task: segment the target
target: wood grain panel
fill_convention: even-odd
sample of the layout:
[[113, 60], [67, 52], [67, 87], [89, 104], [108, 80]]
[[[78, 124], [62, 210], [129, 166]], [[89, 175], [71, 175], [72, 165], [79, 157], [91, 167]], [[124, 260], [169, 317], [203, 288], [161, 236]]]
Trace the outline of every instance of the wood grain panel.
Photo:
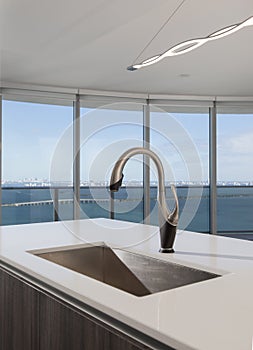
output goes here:
[[0, 269], [0, 338], [1, 350], [33, 350], [38, 349], [38, 324], [37, 320], [38, 310], [38, 292], [34, 289], [11, 275]]

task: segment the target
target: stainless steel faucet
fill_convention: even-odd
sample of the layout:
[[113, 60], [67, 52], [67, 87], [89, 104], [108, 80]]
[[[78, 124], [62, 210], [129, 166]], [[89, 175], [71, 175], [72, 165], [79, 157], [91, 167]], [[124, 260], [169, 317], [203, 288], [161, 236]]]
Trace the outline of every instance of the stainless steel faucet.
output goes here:
[[174, 251], [173, 246], [175, 238], [177, 227], [179, 215], [179, 209], [178, 198], [176, 192], [175, 185], [170, 186], [175, 200], [175, 208], [171, 213], [167, 207], [165, 194], [164, 171], [163, 166], [159, 157], [152, 151], [148, 149], [140, 147], [135, 147], [137, 148], [132, 148], [123, 153], [119, 158], [114, 167], [111, 175], [110, 186], [110, 191], [117, 192], [122, 184], [123, 176], [123, 169], [129, 158], [138, 154], [143, 154], [149, 156], [154, 162], [156, 166], [158, 173], [158, 194], [159, 216], [160, 238], [161, 247], [159, 251], [163, 253], [173, 253]]

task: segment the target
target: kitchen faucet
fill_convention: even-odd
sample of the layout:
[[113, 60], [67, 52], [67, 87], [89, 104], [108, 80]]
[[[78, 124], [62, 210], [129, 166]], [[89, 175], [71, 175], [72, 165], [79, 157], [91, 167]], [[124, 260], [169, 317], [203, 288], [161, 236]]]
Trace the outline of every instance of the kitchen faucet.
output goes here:
[[171, 185], [171, 189], [175, 200], [175, 208], [171, 213], [167, 207], [165, 195], [164, 171], [163, 166], [159, 157], [152, 151], [148, 149], [140, 147], [136, 147], [128, 150], [123, 153], [116, 162], [111, 175], [110, 184], [110, 191], [114, 192], [118, 191], [122, 184], [123, 176], [123, 169], [128, 160], [133, 156], [139, 154], [143, 154], [149, 156], [154, 162], [156, 166], [158, 174], [158, 193], [159, 217], [160, 239], [161, 247], [159, 251], [162, 253], [174, 253], [173, 245], [174, 243], [177, 227], [179, 214], [179, 207], [177, 193], [174, 185]]

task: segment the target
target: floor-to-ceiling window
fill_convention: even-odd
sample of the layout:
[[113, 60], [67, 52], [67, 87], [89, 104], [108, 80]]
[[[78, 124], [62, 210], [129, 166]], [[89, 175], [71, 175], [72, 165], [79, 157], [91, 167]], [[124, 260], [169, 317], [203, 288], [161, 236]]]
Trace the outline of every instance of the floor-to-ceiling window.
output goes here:
[[[164, 166], [168, 205], [172, 210], [174, 204], [169, 184], [176, 184], [180, 207], [180, 215], [179, 228], [202, 232], [210, 232], [209, 179], [210, 161], [209, 140], [209, 108], [213, 103], [206, 101], [192, 102], [151, 100], [147, 101], [141, 98], [120, 98], [116, 97], [80, 96], [81, 108], [73, 109], [73, 102], [78, 95], [70, 95], [66, 98], [56, 98], [54, 94], [48, 93], [46, 99], [38, 94], [26, 95], [24, 91], [17, 95], [5, 94], [2, 104], [2, 225], [73, 219], [73, 168], [80, 173], [80, 218], [111, 217], [122, 220], [158, 224], [157, 195], [157, 173], [151, 160], [150, 184], [143, 170], [143, 155], [135, 156], [125, 164], [123, 185], [112, 201], [108, 188], [112, 169], [119, 156], [129, 148], [147, 146], [159, 155]], [[253, 132], [253, 121], [252, 106], [243, 102], [240, 107], [231, 107], [232, 104], [217, 102], [217, 116], [214, 111], [213, 117], [217, 119], [217, 129], [213, 130], [217, 139], [217, 233], [243, 238], [252, 239], [253, 225], [252, 217], [253, 203], [253, 175], [251, 166], [253, 155], [251, 144]], [[75, 110], [80, 112], [80, 137], [74, 131], [73, 114]], [[80, 152], [80, 164], [75, 168], [74, 144], [79, 144]], [[144, 205], [147, 193], [143, 186], [149, 187], [150, 197], [150, 206], [147, 211]]]
[[[168, 203], [172, 210], [174, 205], [171, 192], [169, 188], [171, 183], [176, 184], [179, 201], [180, 213], [179, 228], [202, 232], [209, 232], [209, 189], [208, 185], [209, 173], [209, 112], [207, 106], [202, 107], [180, 106], [176, 106], [151, 106], [150, 139], [150, 146], [161, 158], [164, 164]], [[156, 201], [157, 183], [156, 172], [152, 169], [151, 182], [151, 223], [158, 224], [157, 205]]]
[[253, 169], [252, 165], [253, 159], [253, 149], [252, 145], [253, 139], [253, 107], [240, 106], [242, 107], [218, 107], [217, 112], [217, 223], [218, 233], [243, 238], [253, 238]]
[[[69, 210], [73, 206], [72, 193], [72, 138], [70, 138], [61, 153], [70, 160], [68, 168], [58, 172], [59, 177], [52, 176], [51, 172], [55, 149], [65, 131], [69, 128], [72, 122], [72, 109], [71, 102], [51, 102], [38, 103], [36, 100], [22, 97], [22, 100], [12, 100], [7, 97], [2, 101], [2, 224], [5, 225], [48, 221], [71, 218], [73, 210]], [[32, 100], [32, 102], [26, 102]]]

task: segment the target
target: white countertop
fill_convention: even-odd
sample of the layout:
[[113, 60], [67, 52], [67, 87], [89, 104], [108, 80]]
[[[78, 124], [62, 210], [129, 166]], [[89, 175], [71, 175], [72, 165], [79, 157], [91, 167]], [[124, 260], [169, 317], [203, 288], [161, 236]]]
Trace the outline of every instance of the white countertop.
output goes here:
[[[71, 296], [139, 330], [164, 343], [181, 350], [197, 349], [206, 350], [253, 350], [253, 242], [183, 231], [178, 231], [174, 247], [176, 252], [172, 254], [164, 254], [158, 253], [159, 245], [158, 227], [106, 219], [85, 220], [10, 226], [1, 226], [0, 231], [0, 254], [1, 260], [42, 281], [67, 293]], [[222, 277], [142, 297], [135, 296], [35, 256], [26, 251], [62, 246], [82, 244], [88, 242], [104, 242], [113, 247], [119, 247], [162, 259], [187, 265], [223, 275]]]

